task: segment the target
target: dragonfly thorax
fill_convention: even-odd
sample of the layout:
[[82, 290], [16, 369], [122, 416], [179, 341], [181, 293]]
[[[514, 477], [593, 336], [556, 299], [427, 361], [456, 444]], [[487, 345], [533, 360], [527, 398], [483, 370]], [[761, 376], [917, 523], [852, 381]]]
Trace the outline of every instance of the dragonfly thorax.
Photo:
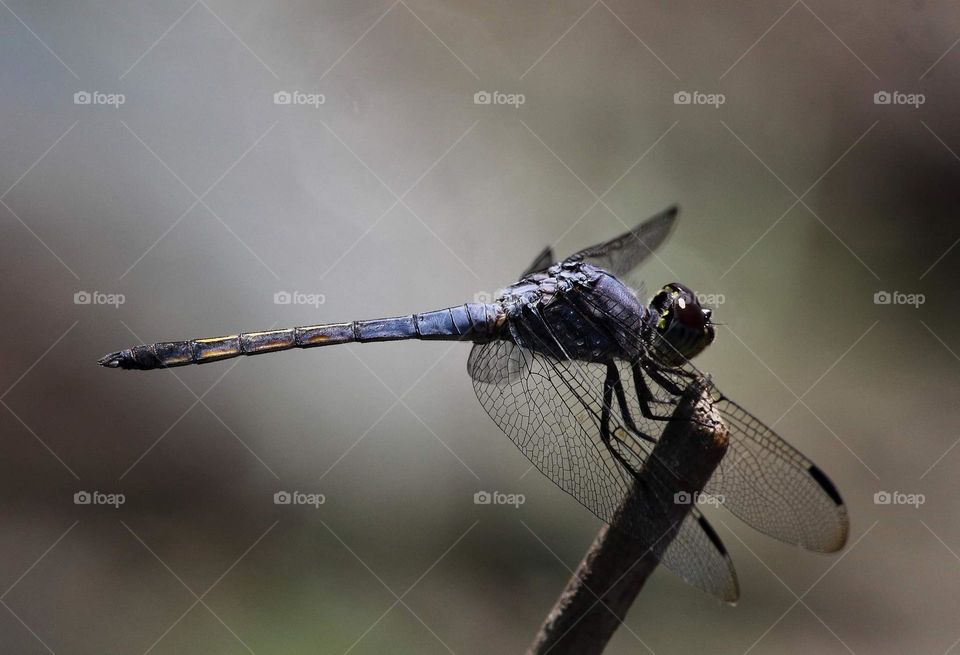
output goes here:
[[509, 338], [519, 345], [560, 358], [591, 362], [606, 362], [615, 359], [634, 361], [644, 349], [643, 343], [653, 326], [651, 321], [654, 317], [633, 291], [608, 272], [586, 262], [564, 261], [545, 270], [528, 276], [505, 290], [498, 300], [505, 312], [509, 326]]

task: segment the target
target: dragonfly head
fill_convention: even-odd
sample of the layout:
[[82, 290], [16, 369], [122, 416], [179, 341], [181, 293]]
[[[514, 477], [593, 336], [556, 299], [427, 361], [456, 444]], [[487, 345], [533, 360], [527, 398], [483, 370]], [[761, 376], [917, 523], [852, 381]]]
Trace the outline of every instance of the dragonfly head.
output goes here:
[[662, 363], [669, 366], [677, 366], [697, 355], [713, 342], [715, 335], [714, 325], [711, 321], [711, 310], [702, 307], [697, 297], [692, 290], [680, 283], [675, 282], [664, 286], [652, 299], [650, 307], [658, 318], [656, 326], [657, 333], [671, 348], [654, 346], [655, 354]]

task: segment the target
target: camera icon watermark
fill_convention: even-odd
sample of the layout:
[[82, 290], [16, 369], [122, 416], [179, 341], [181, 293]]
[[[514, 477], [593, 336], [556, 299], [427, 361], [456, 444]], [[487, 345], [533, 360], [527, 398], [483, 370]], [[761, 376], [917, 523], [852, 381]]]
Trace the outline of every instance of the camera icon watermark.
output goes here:
[[324, 494], [318, 493], [308, 493], [297, 491], [288, 491], [282, 490], [273, 493], [273, 501], [275, 505], [296, 505], [311, 506], [317, 509], [326, 502], [326, 498]]
[[896, 491], [891, 492], [882, 490], [875, 492], [873, 499], [875, 505], [907, 505], [916, 508], [925, 503], [925, 495], [921, 493], [907, 493]]
[[297, 90], [291, 91], [281, 91], [273, 93], [273, 103], [276, 105], [304, 105], [311, 106], [317, 109], [326, 102], [325, 94], [319, 93], [308, 93]]
[[73, 94], [73, 103], [76, 105], [103, 105], [118, 108], [126, 102], [126, 98], [124, 94], [120, 93], [108, 93], [97, 91], [78, 91]]
[[476, 303], [487, 304], [492, 303], [503, 295], [503, 290], [499, 290], [495, 292], [491, 292], [482, 290], [475, 293], [473, 297], [473, 302]]
[[526, 499], [525, 494], [511, 493], [505, 493], [497, 491], [491, 492], [482, 490], [473, 494], [473, 502], [477, 505], [506, 505], [518, 508], [525, 503]]
[[925, 303], [925, 295], [921, 293], [905, 293], [897, 291], [892, 291], [880, 290], [875, 293], [873, 297], [874, 304], [879, 305], [909, 305], [918, 308]]
[[88, 491], [83, 490], [73, 493], [73, 503], [76, 505], [106, 505], [118, 508], [125, 503], [126, 499], [124, 494], [120, 493], [105, 493], [98, 491]]
[[81, 290], [74, 293], [73, 299], [74, 304], [81, 305], [109, 305], [116, 308], [125, 303], [125, 295], [121, 293], [108, 293], [96, 291], [89, 291]]
[[706, 494], [699, 492], [692, 493], [687, 491], [682, 491], [674, 493], [674, 504], [679, 505], [704, 505], [721, 506], [725, 501], [725, 497], [720, 494]]
[[875, 92], [872, 99], [875, 105], [905, 105], [912, 106], [915, 110], [925, 103], [925, 94], [919, 93], [905, 93], [897, 91], [888, 91], [883, 90]]
[[475, 92], [473, 97], [475, 105], [508, 105], [517, 108], [525, 103], [525, 95], [521, 93], [506, 93], [498, 91], [482, 91]]
[[719, 93], [705, 93], [698, 91], [678, 91], [673, 96], [673, 103], [676, 105], [708, 105], [717, 108], [726, 103], [726, 98], [725, 94]]
[[297, 291], [279, 291], [273, 294], [273, 302], [277, 305], [307, 305], [316, 308], [325, 303], [325, 295], [321, 293], [308, 293]]

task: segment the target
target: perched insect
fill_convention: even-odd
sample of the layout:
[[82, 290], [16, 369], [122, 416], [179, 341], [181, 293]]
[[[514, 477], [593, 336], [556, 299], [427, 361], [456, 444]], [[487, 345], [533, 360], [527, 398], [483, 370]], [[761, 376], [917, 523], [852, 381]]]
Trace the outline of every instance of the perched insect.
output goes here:
[[[714, 407], [729, 427], [729, 448], [703, 491], [723, 500], [723, 506], [756, 529], [784, 541], [813, 551], [832, 552], [844, 547], [848, 533], [847, 511], [835, 487], [821, 470], [750, 413], [722, 394], [689, 362], [716, 338], [710, 312], [689, 288], [677, 282], [665, 285], [646, 306], [623, 281], [667, 238], [678, 212], [672, 207], [615, 239], [587, 248], [555, 264], [551, 248], [545, 249], [516, 283], [508, 287], [492, 303], [473, 303], [407, 316], [246, 333], [231, 336], [137, 346], [107, 355], [98, 362], [105, 367], [143, 370], [211, 362], [239, 356], [347, 343], [409, 339], [473, 341], [467, 367], [479, 400], [497, 424], [540, 471], [602, 519], [609, 522], [632, 487], [682, 395], [692, 383], [707, 383]], [[726, 601], [735, 600], [739, 594], [734, 567], [719, 537], [696, 507], [692, 507], [674, 539], [657, 553], [664, 565], [688, 582]], [[660, 541], [650, 518], [639, 509], [622, 518], [617, 526], [652, 544]], [[651, 496], [650, 507], [664, 502], [672, 486], [668, 480], [651, 477], [640, 492]]]

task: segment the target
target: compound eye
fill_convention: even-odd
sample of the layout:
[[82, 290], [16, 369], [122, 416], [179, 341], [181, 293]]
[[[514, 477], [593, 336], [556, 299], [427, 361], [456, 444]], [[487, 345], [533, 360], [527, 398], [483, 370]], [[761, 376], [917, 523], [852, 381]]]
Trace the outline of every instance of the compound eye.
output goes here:
[[706, 323], [708, 317], [703, 310], [699, 307], [697, 303], [688, 301], [681, 297], [676, 301], [676, 309], [677, 320], [684, 325], [690, 328], [697, 329], [703, 328]]

